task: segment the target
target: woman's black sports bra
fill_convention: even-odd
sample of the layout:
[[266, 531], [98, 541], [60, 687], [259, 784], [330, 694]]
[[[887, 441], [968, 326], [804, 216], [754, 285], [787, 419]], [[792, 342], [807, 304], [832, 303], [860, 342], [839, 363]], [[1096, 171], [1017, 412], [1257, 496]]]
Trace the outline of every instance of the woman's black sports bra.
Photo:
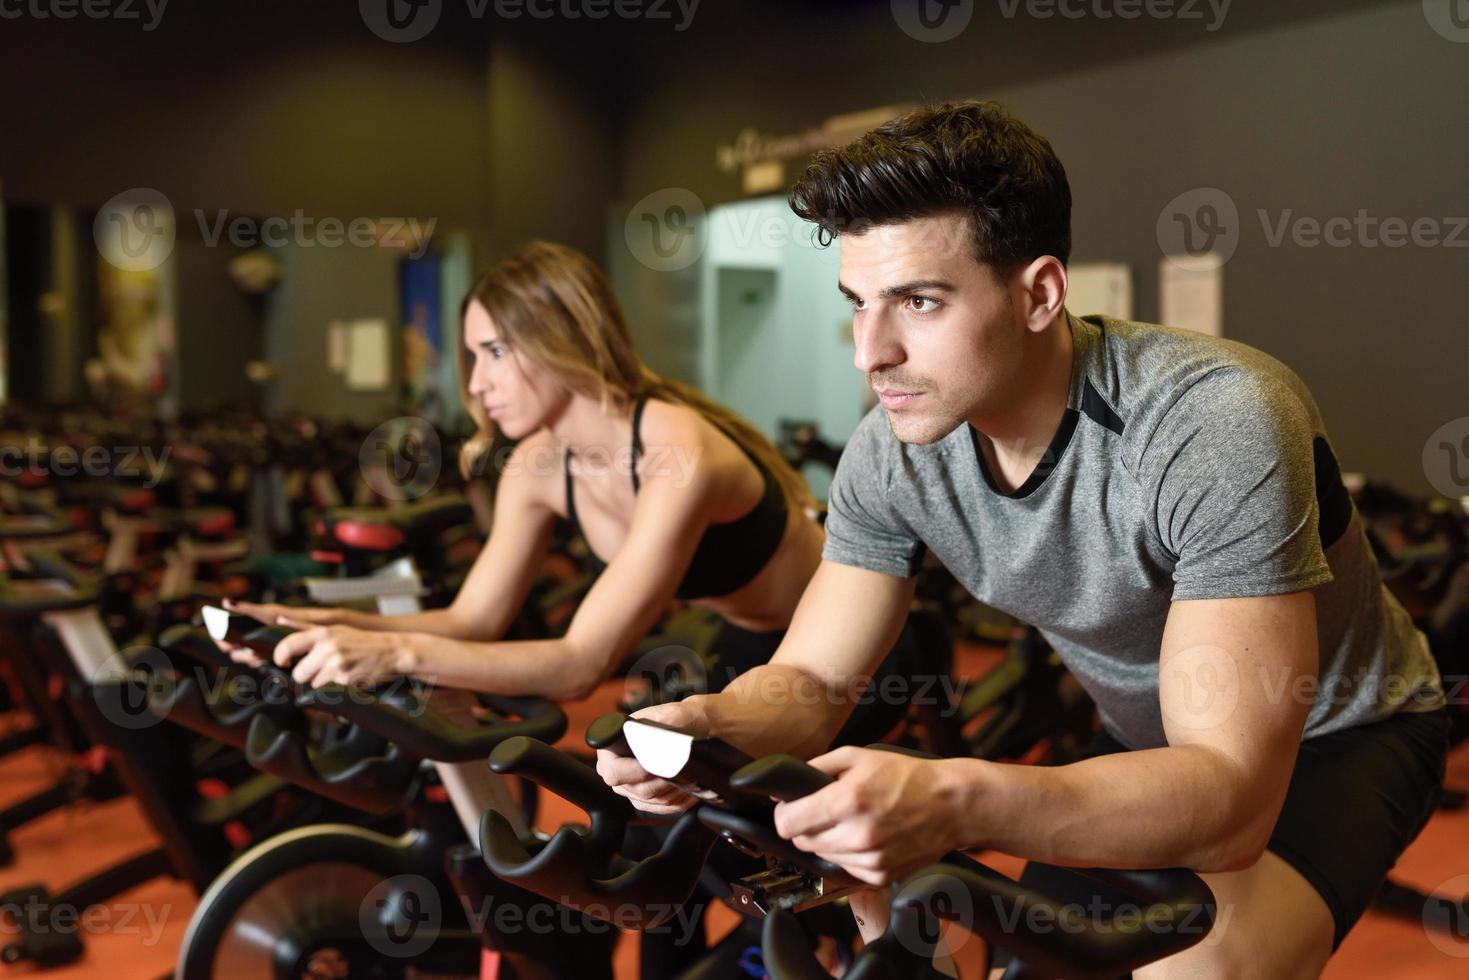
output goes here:
[[[764, 483], [764, 495], [752, 510], [736, 520], [707, 527], [675, 594], [677, 599], [686, 600], [722, 596], [736, 591], [754, 579], [778, 550], [787, 525], [787, 506], [780, 487], [761, 463], [750, 457], [761, 473]], [[568, 448], [564, 458], [566, 500], [569, 520], [579, 534], [581, 530], [575, 509], [571, 468], [571, 452]], [[644, 451], [640, 436], [640, 422], [646, 399], [640, 399], [635, 406], [632, 418], [632, 445], [634, 464]], [[589, 564], [593, 573], [599, 575], [608, 565], [589, 549]], [[635, 464], [632, 473], [634, 493], [640, 488]]]

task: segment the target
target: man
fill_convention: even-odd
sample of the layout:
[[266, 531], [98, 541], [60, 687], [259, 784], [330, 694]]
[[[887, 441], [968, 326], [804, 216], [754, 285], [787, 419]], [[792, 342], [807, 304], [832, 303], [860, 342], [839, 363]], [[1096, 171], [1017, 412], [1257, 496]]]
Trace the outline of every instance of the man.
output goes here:
[[[1047, 141], [993, 103], [969, 103], [916, 110], [813, 162], [792, 193], [793, 210], [842, 243], [839, 288], [854, 304], [855, 361], [881, 399], [848, 444], [832, 489], [824, 559], [775, 658], [719, 695], [663, 707], [653, 718], [720, 736], [753, 753], [819, 754], [851, 707], [850, 684], [889, 648], [911, 600], [918, 563], [927, 548], [980, 600], [1039, 627], [1097, 703], [1105, 730], [1089, 759], [1050, 770], [969, 759], [924, 761], [863, 749], [842, 749], [811, 760], [838, 779], [828, 789], [776, 809], [779, 833], [877, 886], [894, 881], [952, 848], [992, 848], [1032, 860], [1026, 876], [1062, 887], [1056, 866], [1188, 867], [1202, 874], [1220, 903], [1215, 935], [1138, 976], [1315, 977], [1433, 809], [1442, 779], [1447, 727], [1440, 680], [1423, 638], [1383, 586], [1309, 391], [1291, 371], [1265, 354], [1236, 343], [1155, 326], [1071, 314], [1065, 309], [1071, 197], [1065, 173]], [[628, 761], [601, 757], [603, 778], [648, 810], [677, 810], [690, 802]]]

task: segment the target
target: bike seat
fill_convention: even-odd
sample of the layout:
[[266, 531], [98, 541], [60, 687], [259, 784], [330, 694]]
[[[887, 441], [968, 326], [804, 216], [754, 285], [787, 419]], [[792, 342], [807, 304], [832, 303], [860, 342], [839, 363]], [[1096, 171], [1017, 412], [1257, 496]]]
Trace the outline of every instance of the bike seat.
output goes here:
[[0, 572], [0, 617], [24, 617], [81, 608], [100, 603], [103, 581], [86, 574], [59, 555], [51, 552], [29, 552], [25, 559], [30, 566], [29, 577], [19, 577], [13, 572]]
[[413, 504], [387, 509], [359, 508], [335, 508], [325, 513], [318, 521], [316, 529], [322, 548], [342, 548], [377, 554], [403, 553], [419, 545], [436, 541], [446, 530], [474, 519], [472, 509], [461, 494], [447, 494]]

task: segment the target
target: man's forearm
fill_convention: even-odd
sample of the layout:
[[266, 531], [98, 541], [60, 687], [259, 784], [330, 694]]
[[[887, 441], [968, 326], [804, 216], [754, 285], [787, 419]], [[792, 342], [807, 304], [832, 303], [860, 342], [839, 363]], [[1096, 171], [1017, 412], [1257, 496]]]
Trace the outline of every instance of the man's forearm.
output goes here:
[[831, 691], [814, 675], [789, 665], [766, 664], [746, 672], [735, 679], [720, 693], [707, 698], [706, 708], [711, 727], [710, 734], [725, 740], [751, 755], [782, 753], [805, 759], [824, 753], [850, 713], [852, 705], [844, 693]]
[[1244, 772], [1224, 754], [1202, 746], [1187, 745], [1106, 756], [1055, 768], [990, 763], [978, 760], [951, 760], [943, 763], [964, 786], [960, 817], [965, 848], [987, 848], [1063, 866], [1137, 868], [1178, 866], [1206, 872], [1238, 869], [1252, 864], [1264, 847], [1282, 800], [1262, 801], [1247, 792]]

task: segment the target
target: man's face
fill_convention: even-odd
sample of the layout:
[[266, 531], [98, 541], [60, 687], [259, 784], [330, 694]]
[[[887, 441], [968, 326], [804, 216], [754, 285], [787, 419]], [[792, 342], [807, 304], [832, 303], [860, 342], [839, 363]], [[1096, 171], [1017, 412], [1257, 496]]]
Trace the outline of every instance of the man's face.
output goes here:
[[885, 410], [894, 435], [905, 443], [930, 444], [943, 438], [961, 424], [995, 413], [1019, 384], [1018, 372], [1025, 329], [1007, 289], [989, 268], [975, 260], [968, 216], [949, 214], [882, 226], [841, 237], [840, 289], [854, 304], [855, 366], [867, 376]]

